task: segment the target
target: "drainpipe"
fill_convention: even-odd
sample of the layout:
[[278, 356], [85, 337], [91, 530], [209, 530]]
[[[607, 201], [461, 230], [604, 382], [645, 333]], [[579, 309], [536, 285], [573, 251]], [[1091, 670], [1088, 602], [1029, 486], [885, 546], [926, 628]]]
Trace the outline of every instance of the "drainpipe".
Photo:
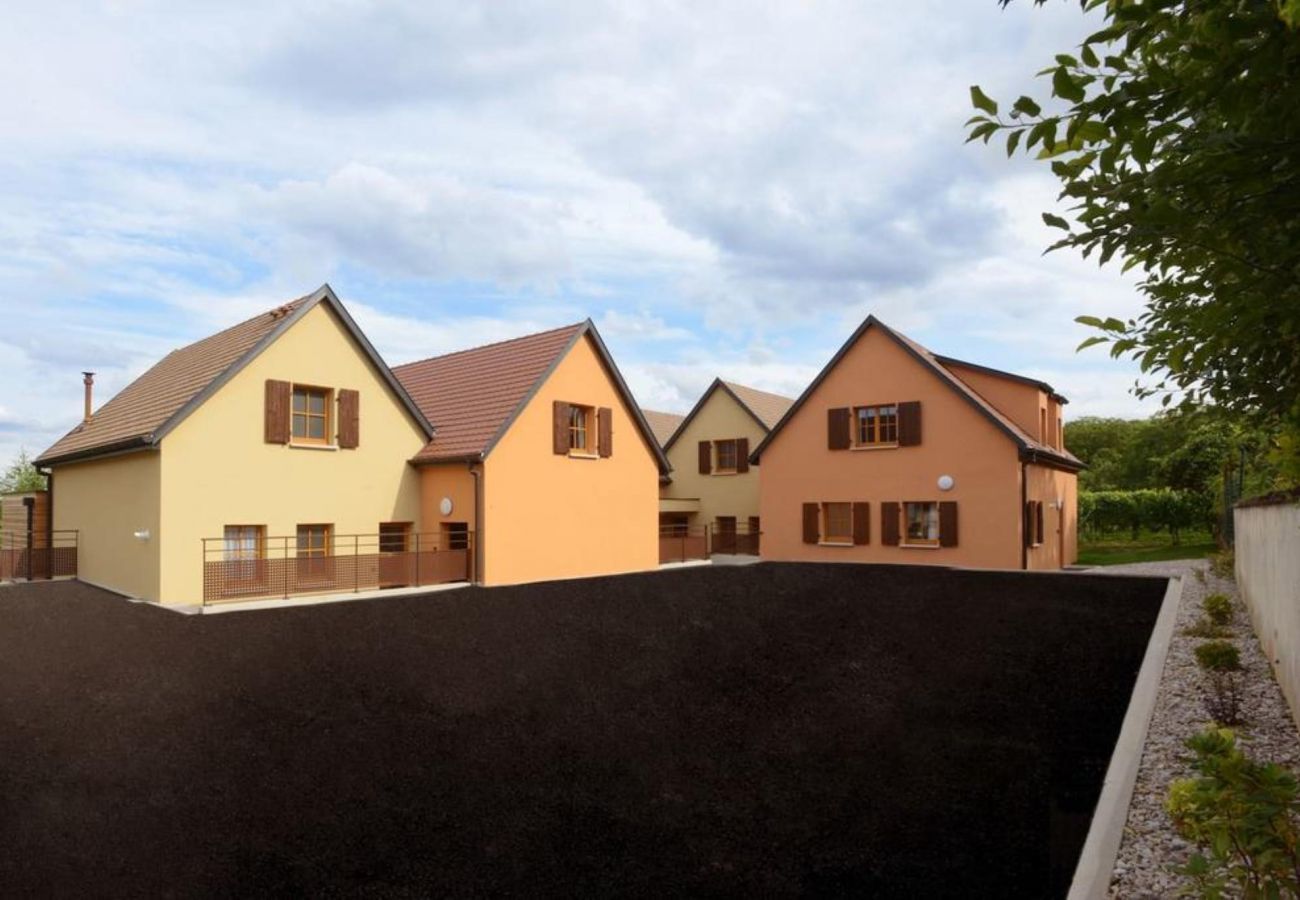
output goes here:
[[473, 544], [473, 571], [472, 584], [482, 584], [483, 548], [483, 514], [484, 510], [483, 495], [483, 467], [481, 462], [472, 462], [468, 464], [469, 470], [474, 479], [474, 530], [472, 538]]
[[47, 578], [53, 579], [54, 545], [54, 475], [52, 470], [42, 470], [46, 479], [47, 501], [46, 548], [48, 558], [47, 569]]
[[1019, 538], [1021, 557], [1021, 570], [1028, 570], [1028, 558], [1027, 533], [1028, 523], [1025, 518], [1027, 506], [1027, 462], [1022, 459], [1020, 473], [1020, 509], [1018, 517], [1022, 526]]

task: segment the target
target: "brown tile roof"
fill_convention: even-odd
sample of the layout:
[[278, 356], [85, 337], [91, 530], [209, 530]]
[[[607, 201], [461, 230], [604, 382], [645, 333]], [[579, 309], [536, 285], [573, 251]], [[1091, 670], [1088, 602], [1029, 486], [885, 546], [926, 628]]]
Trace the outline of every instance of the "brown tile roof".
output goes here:
[[684, 419], [683, 415], [665, 412], [643, 409], [642, 412], [660, 446], [665, 444]]
[[302, 297], [206, 338], [172, 352], [100, 407], [87, 422], [78, 425], [43, 453], [37, 462], [41, 464], [71, 456], [78, 457], [126, 445], [150, 443], [156, 431], [225, 371], [242, 358], [310, 297]]
[[541, 379], [576, 340], [584, 325], [577, 324], [394, 367], [394, 374], [426, 416], [434, 423], [437, 435], [414, 459], [419, 462], [476, 458], [485, 453]]
[[722, 382], [769, 430], [776, 425], [794, 403], [794, 398], [763, 391], [732, 382]]
[[433, 430], [400, 386], [327, 284], [316, 291], [170, 353], [96, 411], [89, 421], [75, 427], [35, 460], [41, 466], [154, 445], [206, 397], [207, 392], [215, 390], [302, 315], [318, 303], [327, 302], [396, 395], [428, 435]]
[[978, 393], [942, 364], [940, 358], [918, 343], [887, 326], [870, 314], [804, 391], [751, 454], [751, 461], [758, 463], [762, 452], [777, 436], [784, 425], [804, 403], [826, 376], [869, 328], [876, 327], [893, 339], [990, 420], [1020, 447], [1022, 458], [1052, 462], [1071, 468], [1082, 468], [1085, 464], [1066, 450], [1058, 450], [1036, 440], [1007, 417], [990, 401]]

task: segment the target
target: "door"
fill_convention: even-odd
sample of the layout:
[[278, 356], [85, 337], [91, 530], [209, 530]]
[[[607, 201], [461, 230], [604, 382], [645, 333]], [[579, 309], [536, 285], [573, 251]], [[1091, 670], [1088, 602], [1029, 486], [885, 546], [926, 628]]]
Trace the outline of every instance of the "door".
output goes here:
[[411, 574], [414, 562], [410, 549], [410, 539], [411, 523], [404, 522], [380, 523], [379, 528], [379, 545], [378, 580], [380, 588], [408, 587], [413, 581]]
[[737, 519], [733, 516], [717, 517], [716, 522], [714, 549], [714, 553], [731, 554], [737, 553]]

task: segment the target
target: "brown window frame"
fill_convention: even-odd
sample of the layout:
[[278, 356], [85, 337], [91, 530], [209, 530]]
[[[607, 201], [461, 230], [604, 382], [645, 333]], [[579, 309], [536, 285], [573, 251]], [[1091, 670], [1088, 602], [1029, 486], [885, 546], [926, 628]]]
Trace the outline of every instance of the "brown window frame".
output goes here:
[[[940, 546], [942, 536], [939, 509], [939, 503], [935, 501], [903, 501], [900, 505], [901, 526], [900, 531], [900, 546], [921, 547], [936, 547]], [[927, 507], [933, 515], [934, 537], [915, 538], [910, 533], [910, 517], [909, 512], [912, 507]], [[928, 529], [930, 516], [927, 512], [926, 516]]]
[[[899, 446], [899, 402], [853, 406], [852, 411], [852, 444], [854, 448], [882, 448]], [[886, 416], [881, 413], [886, 410], [892, 411]], [[869, 419], [864, 413], [874, 413]], [[870, 434], [865, 434], [864, 427], [869, 430]]]
[[[853, 510], [851, 501], [824, 501], [821, 503], [820, 516], [821, 534], [819, 544], [853, 546]], [[843, 507], [844, 523], [846, 529], [843, 534], [834, 534], [832, 528], [832, 507]]]
[[440, 526], [441, 550], [468, 550], [470, 541], [468, 522], [462, 521], [441, 522]]
[[[378, 552], [383, 553], [403, 553], [410, 551], [413, 522], [383, 522], [378, 525]], [[400, 538], [400, 545], [394, 546], [394, 538]]]
[[[739, 451], [737, 439], [714, 440], [714, 457], [716, 461], [712, 474], [736, 474], [739, 470]], [[730, 467], [723, 464], [723, 447], [729, 447], [732, 458]]]
[[[291, 387], [290, 400], [290, 443], [295, 445], [328, 446], [333, 444], [334, 389], [315, 385], [293, 383]], [[316, 395], [321, 395], [323, 411], [320, 413], [310, 412], [310, 398]], [[320, 420], [322, 424], [322, 436], [318, 438], [310, 436], [310, 423], [314, 420]], [[304, 408], [300, 411], [298, 407], [298, 399], [301, 394], [304, 398]], [[303, 425], [303, 434], [298, 434], [298, 423], [301, 418]]]
[[[569, 442], [569, 454], [579, 456], [596, 456], [598, 448], [592, 446], [592, 440], [595, 431], [594, 426], [595, 410], [593, 406], [577, 404], [568, 404], [569, 418], [568, 430]], [[583, 443], [579, 446], [576, 441], [580, 434]]]
[[[301, 523], [296, 526], [295, 558], [316, 559], [325, 558], [333, 555], [333, 525], [328, 523]], [[322, 542], [319, 549], [310, 544], [312, 530], [319, 529], [322, 534]], [[309, 545], [304, 552], [303, 542], [304, 530], [307, 530]]]
[[[233, 563], [237, 566], [225, 565], [224, 577], [228, 580], [246, 583], [259, 581], [265, 568], [257, 563], [265, 559], [266, 543], [266, 525], [228, 524], [223, 527], [223, 539], [225, 543], [223, 550], [223, 561], [228, 564]], [[252, 532], [255, 542], [251, 555], [243, 555], [247, 552], [243, 546], [244, 535], [240, 534], [234, 538], [238, 543], [233, 555], [229, 544], [232, 530]]]

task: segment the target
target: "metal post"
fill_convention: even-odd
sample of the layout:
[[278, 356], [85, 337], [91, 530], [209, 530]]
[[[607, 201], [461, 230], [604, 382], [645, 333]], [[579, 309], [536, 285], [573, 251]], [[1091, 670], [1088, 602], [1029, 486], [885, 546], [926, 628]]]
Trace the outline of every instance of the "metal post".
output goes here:
[[[283, 595], [286, 600], [289, 598], [289, 576], [290, 570], [287, 553], [288, 545], [288, 536], [281, 537], [282, 543], [282, 558], [284, 575], [283, 578]], [[295, 565], [297, 564], [295, 559]]]
[[359, 563], [358, 546], [359, 536], [354, 534], [354, 552], [353, 557], [354, 579], [354, 593], [359, 592]]
[[420, 533], [416, 532], [414, 536], [415, 568], [414, 575], [415, 587], [421, 586], [420, 575], [420, 549], [419, 545], [420, 539]]

